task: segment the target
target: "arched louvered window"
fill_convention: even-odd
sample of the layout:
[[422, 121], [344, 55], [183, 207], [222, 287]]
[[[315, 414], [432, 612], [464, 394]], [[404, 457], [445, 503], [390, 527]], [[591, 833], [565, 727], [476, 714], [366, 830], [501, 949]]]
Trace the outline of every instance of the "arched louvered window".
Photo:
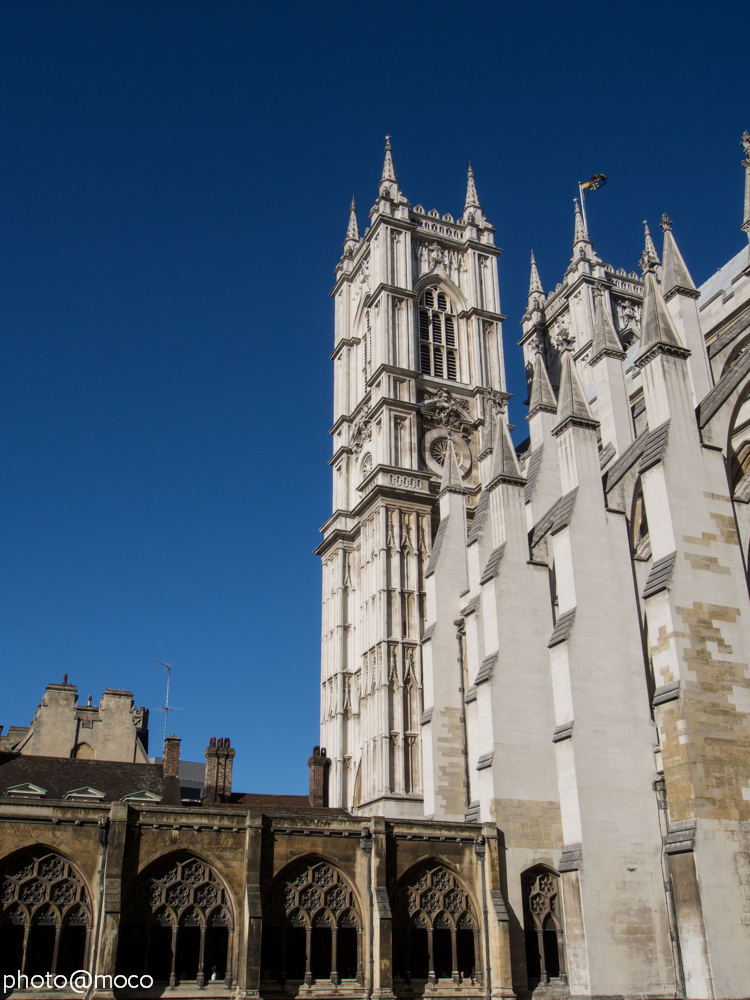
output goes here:
[[458, 347], [458, 326], [456, 313], [451, 299], [436, 285], [425, 290], [420, 297], [419, 316], [419, 335], [420, 369], [423, 374], [458, 381], [459, 370]]

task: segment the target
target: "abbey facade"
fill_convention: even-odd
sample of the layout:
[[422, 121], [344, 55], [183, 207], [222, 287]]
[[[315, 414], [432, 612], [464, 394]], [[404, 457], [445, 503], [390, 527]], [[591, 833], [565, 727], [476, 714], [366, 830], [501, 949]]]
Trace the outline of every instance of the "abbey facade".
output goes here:
[[[743, 134], [745, 189], [743, 249], [697, 289], [665, 215], [661, 254], [647, 225], [639, 272], [613, 269], [598, 256], [576, 202], [572, 259], [559, 285], [545, 293], [533, 255], [522, 340], [529, 392], [528, 439], [516, 449], [510, 438], [494, 230], [482, 210], [471, 169], [461, 218], [410, 205], [397, 180], [389, 141], [370, 225], [360, 237], [354, 204], [335, 285], [333, 513], [322, 529], [323, 583], [321, 741], [330, 755], [330, 803], [362, 816], [487, 825], [501, 832], [499, 884], [507, 910], [512, 982], [517, 992], [551, 981], [579, 996], [748, 997], [750, 993], [750, 606], [747, 568], [750, 524], [750, 134]], [[554, 885], [554, 904], [539, 890]]]
[[[321, 742], [309, 758], [310, 796], [244, 794], [233, 788], [234, 749], [227, 738], [210, 738], [203, 763], [180, 761], [180, 739], [166, 738], [162, 757], [148, 757], [148, 711], [136, 707], [129, 691], [106, 689], [98, 705], [80, 704], [73, 684], [49, 684], [31, 723], [0, 732], [0, 974], [4, 993], [49, 999], [74, 995], [46, 980], [87, 970], [95, 997], [251, 998], [255, 1000], [458, 1000], [594, 998], [728, 1000], [750, 997], [750, 607], [747, 572], [750, 520], [750, 245], [696, 289], [665, 216], [661, 253], [647, 230], [640, 272], [615, 271], [599, 258], [577, 206], [572, 260], [559, 285], [546, 294], [533, 258], [522, 340], [528, 383], [528, 439], [516, 448], [510, 437], [494, 232], [480, 205], [471, 170], [461, 219], [411, 206], [399, 187], [389, 146], [369, 228], [360, 238], [354, 206], [335, 280], [333, 513], [323, 530]], [[745, 134], [745, 234], [750, 238], [750, 135]]]

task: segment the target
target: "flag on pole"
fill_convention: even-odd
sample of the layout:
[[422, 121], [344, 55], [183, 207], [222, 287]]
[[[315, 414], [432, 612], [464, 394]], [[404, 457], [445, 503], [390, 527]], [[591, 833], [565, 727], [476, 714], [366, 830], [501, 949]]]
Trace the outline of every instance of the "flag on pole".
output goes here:
[[607, 180], [606, 175], [602, 174], [597, 174], [592, 176], [589, 180], [581, 184], [582, 189], [593, 191], [606, 184]]

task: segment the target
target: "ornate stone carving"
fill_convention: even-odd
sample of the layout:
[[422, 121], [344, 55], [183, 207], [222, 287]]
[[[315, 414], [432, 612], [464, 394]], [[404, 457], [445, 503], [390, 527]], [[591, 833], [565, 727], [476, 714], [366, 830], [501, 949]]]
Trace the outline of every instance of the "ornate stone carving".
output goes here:
[[359, 454], [367, 441], [372, 440], [372, 421], [369, 417], [370, 407], [367, 403], [355, 422], [352, 433], [351, 447], [355, 455]]
[[745, 158], [742, 165], [750, 169], [750, 133], [746, 129], [741, 136], [741, 146], [743, 147]]
[[473, 426], [468, 401], [454, 395], [447, 390], [441, 389], [434, 392], [426, 389], [422, 392], [421, 408], [422, 420], [424, 427], [434, 427], [441, 426], [461, 434], [468, 442]]

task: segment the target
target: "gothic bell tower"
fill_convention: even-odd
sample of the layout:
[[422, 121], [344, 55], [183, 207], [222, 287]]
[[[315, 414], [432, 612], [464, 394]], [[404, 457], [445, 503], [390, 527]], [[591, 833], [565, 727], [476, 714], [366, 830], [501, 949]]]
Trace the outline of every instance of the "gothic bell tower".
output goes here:
[[321, 530], [324, 537], [317, 550], [323, 561], [321, 700], [321, 740], [332, 761], [330, 803], [384, 816], [424, 816], [426, 776], [421, 736], [425, 685], [430, 685], [430, 705], [440, 689], [440, 678], [424, 672], [422, 655], [427, 613], [426, 581], [439, 518], [438, 498], [449, 479], [463, 499], [469, 524], [481, 486], [480, 466], [492, 454], [492, 412], [507, 401], [503, 355], [495, 234], [479, 202], [471, 166], [461, 218], [411, 205], [401, 190], [387, 138], [383, 171], [368, 227], [361, 237], [353, 200], [342, 258], [335, 269], [334, 418], [332, 429], [333, 513]]

